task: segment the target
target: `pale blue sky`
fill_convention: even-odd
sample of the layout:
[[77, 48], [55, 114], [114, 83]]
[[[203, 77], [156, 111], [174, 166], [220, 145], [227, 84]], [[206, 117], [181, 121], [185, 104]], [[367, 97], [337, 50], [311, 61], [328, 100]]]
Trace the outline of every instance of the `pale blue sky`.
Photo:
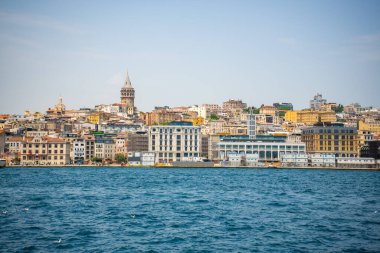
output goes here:
[[55, 104], [60, 94], [68, 108], [91, 107], [97, 104], [118, 102], [126, 68], [136, 92], [136, 106], [143, 111], [152, 110], [155, 105], [167, 105], [172, 106], [208, 103], [221, 103], [230, 98], [241, 99], [250, 105], [258, 106], [275, 102], [291, 102], [299, 109], [304, 108], [315, 93], [320, 92], [328, 101], [346, 104], [354, 102], [380, 107], [380, 1], [355, 0], [313, 1], [208, 1], [204, 0], [174, 1], [37, 1], [1, 1], [0, 3], [0, 113], [21, 113], [25, 110], [44, 111]]

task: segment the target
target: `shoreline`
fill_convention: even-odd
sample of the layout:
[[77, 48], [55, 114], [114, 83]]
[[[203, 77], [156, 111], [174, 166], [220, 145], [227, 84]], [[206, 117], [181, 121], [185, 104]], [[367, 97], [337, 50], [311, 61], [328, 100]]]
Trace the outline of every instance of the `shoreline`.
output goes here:
[[151, 169], [169, 168], [178, 169], [235, 169], [262, 169], [260, 170], [270, 169], [283, 170], [281, 169], [302, 170], [360, 170], [373, 170], [378, 171], [380, 168], [370, 168], [366, 167], [362, 168], [357, 168], [335, 167], [263, 167], [255, 167], [243, 166], [229, 167], [225, 166], [203, 167], [198, 167], [188, 166], [184, 167], [164, 166], [139, 166], [105, 165], [50, 165], [46, 166], [42, 165], [22, 166], [18, 165], [10, 165], [12, 166], [1, 167], [0, 169], [23, 168], [42, 168], [40, 169], [49, 168], [65, 168], [69, 167], [76, 168], [115, 168], [136, 169], [134, 168]]

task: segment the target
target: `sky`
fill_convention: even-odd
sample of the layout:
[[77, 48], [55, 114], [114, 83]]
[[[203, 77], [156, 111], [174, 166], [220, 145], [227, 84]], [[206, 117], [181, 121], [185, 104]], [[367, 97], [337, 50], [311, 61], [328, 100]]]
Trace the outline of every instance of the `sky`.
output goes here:
[[44, 1], [0, 0], [0, 113], [22, 113], [26, 110], [43, 112], [56, 104], [60, 95], [67, 109], [92, 108], [96, 105], [120, 102], [120, 89], [123, 85], [127, 69], [136, 94], [135, 104], [140, 111], [151, 111], [156, 106], [175, 106], [214, 103], [220, 104], [229, 99], [241, 99], [250, 106], [270, 105], [275, 102], [291, 102], [296, 109], [308, 108], [310, 99], [319, 91], [328, 102], [346, 104], [357, 102], [365, 106], [380, 107], [380, 1], [359, 0], [271, 1], [225, 1], [221, 0], [153, 1], [138, 0], [134, 1], [88, 1], [84, 0]]

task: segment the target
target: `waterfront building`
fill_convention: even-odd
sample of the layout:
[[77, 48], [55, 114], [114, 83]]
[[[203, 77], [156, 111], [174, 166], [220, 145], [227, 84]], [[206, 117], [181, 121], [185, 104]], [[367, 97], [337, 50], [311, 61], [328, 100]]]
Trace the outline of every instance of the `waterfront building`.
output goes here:
[[315, 110], [319, 110], [323, 107], [321, 106], [327, 102], [327, 100], [325, 99], [323, 99], [321, 94], [317, 93], [311, 101], [310, 99], [310, 108]]
[[63, 140], [65, 139], [46, 137], [35, 137], [32, 139], [26, 139], [22, 141], [20, 149], [21, 159], [21, 165], [64, 165], [70, 163], [70, 142]]
[[0, 156], [5, 153], [5, 145], [6, 143], [5, 132], [4, 130], [0, 130]]
[[319, 122], [336, 122], [337, 118], [336, 117], [336, 113], [333, 111], [328, 111], [306, 110], [299, 110], [297, 111], [287, 111], [285, 114], [285, 121], [289, 122], [298, 123], [303, 123], [308, 125], [312, 125]]
[[300, 154], [301, 153], [305, 153], [305, 143], [294, 143], [286, 142], [287, 136], [281, 135], [276, 136], [272, 135], [257, 135], [256, 116], [251, 112], [247, 117], [247, 127], [249, 135], [243, 136], [220, 136], [220, 142], [217, 143], [218, 155], [219, 160], [229, 160], [229, 154], [241, 154], [244, 156], [252, 154], [257, 154], [259, 163], [276, 163], [280, 162], [280, 157], [285, 154], [292, 153]]
[[287, 167], [287, 166], [292, 167], [307, 167], [308, 165], [308, 155], [305, 153], [290, 153], [286, 154], [283, 154], [281, 157], [281, 162], [282, 166]]
[[116, 135], [104, 134], [95, 134], [95, 157], [101, 159], [105, 160], [112, 161], [115, 155], [114, 152], [115, 148], [115, 144], [113, 139]]
[[123, 113], [127, 113], [129, 115], [134, 115], [135, 111], [134, 101], [135, 97], [135, 91], [133, 87], [129, 78], [128, 71], [126, 74], [126, 78], [124, 86], [121, 89], [120, 94], [121, 92], [121, 97], [122, 111]]
[[345, 127], [343, 123], [323, 124], [319, 123], [311, 127], [304, 128], [302, 131], [302, 140], [306, 145], [306, 151], [309, 153], [330, 153], [335, 154], [336, 157], [354, 157], [358, 156], [358, 140], [357, 131], [355, 127]]
[[360, 153], [360, 157], [373, 158], [377, 160], [379, 160], [380, 158], [380, 140], [373, 140], [369, 141], [361, 148]]
[[256, 139], [240, 138], [227, 137], [221, 137], [221, 141], [217, 144], [218, 146], [218, 159], [223, 160], [228, 159], [229, 154], [236, 153], [245, 155], [250, 154], [258, 154], [260, 162], [279, 162], [280, 158], [283, 154], [294, 153], [298, 154], [306, 152], [304, 143], [290, 143], [285, 141], [278, 138], [268, 136], [265, 138], [261, 139], [258, 136]]
[[83, 138], [75, 138], [72, 145], [73, 147], [73, 157], [71, 157], [71, 160], [76, 164], [80, 163], [80, 164], [84, 162], [85, 156], [85, 139]]
[[128, 152], [145, 152], [149, 151], [149, 139], [148, 132], [146, 131], [138, 131], [134, 133], [128, 133], [126, 139], [126, 144]]
[[313, 167], [335, 167], [336, 158], [334, 154], [328, 153], [316, 153], [312, 154], [309, 154], [310, 165]]
[[85, 143], [85, 161], [87, 162], [92, 160], [95, 156], [95, 136], [93, 135], [85, 135], [83, 136]]
[[173, 122], [168, 125], [162, 126], [153, 126], [149, 127], [148, 133], [149, 137], [149, 152], [155, 152], [156, 156], [156, 162], [165, 163], [170, 163], [174, 161], [190, 161], [194, 159], [200, 157], [201, 147], [201, 128], [198, 126], [192, 126], [192, 124], [188, 122]]
[[209, 145], [208, 146], [209, 140], [209, 135], [201, 135], [201, 156], [204, 157], [208, 157], [208, 155], [209, 149], [208, 151]]
[[154, 166], [155, 162], [155, 152], [128, 152], [128, 164], [132, 166]]
[[114, 160], [115, 160], [117, 154], [121, 154], [125, 156], [127, 155], [127, 145], [126, 136], [116, 136], [118, 137], [114, 138], [114, 144], [115, 142], [114, 149], [115, 147], [114, 154], [115, 155]]
[[336, 163], [337, 167], [342, 168], [375, 168], [376, 166], [376, 161], [374, 158], [350, 157], [337, 157], [336, 159]]

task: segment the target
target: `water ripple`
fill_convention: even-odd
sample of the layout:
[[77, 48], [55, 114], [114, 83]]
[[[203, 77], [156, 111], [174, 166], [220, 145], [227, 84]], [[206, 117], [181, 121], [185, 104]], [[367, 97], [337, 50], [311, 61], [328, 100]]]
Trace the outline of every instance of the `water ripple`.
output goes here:
[[380, 252], [380, 173], [376, 171], [283, 170], [211, 169], [127, 169], [105, 168], [78, 168], [46, 169], [25, 168], [21, 169], [2, 169], [0, 173], [0, 252], [178, 252]]

